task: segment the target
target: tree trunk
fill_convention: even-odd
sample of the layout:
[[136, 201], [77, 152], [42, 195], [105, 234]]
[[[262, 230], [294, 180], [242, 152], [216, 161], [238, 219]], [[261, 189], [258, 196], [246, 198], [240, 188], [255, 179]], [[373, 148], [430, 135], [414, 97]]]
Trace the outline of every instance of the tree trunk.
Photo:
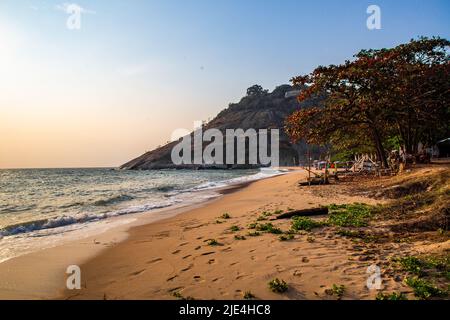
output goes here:
[[380, 159], [383, 168], [387, 168], [389, 167], [382, 143], [381, 138], [377, 129], [373, 127], [372, 128], [372, 134], [375, 145], [379, 159]]

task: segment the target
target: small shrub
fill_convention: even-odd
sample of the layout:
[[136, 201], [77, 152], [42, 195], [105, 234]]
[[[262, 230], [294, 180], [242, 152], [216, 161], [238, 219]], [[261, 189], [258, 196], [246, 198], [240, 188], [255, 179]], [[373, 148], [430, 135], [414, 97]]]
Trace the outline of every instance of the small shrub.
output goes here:
[[248, 228], [251, 229], [256, 229], [257, 225], [257, 223], [252, 223], [248, 225]]
[[269, 223], [265, 223], [267, 224], [259, 224], [256, 226], [256, 230], [258, 231], [271, 233], [274, 234], [279, 234], [283, 233], [281, 229], [274, 227], [273, 224]]
[[336, 205], [332, 205], [328, 206], [330, 212], [330, 216], [328, 219], [328, 223], [335, 226], [346, 227], [362, 227], [367, 226], [369, 217], [371, 216], [371, 207], [365, 204], [355, 203], [356, 204]]
[[301, 230], [310, 231], [315, 228], [321, 227], [323, 225], [319, 222], [317, 222], [307, 217], [295, 217], [292, 219], [292, 223], [291, 227], [292, 229], [297, 231]]
[[333, 284], [332, 288], [327, 290], [327, 293], [330, 295], [336, 296], [339, 299], [341, 299], [344, 294], [345, 290], [345, 286], [343, 285], [339, 285]]
[[407, 271], [417, 275], [421, 276], [425, 275], [425, 271], [422, 269], [425, 267], [425, 263], [421, 260], [415, 257], [405, 257], [399, 259], [399, 262], [402, 268]]
[[256, 298], [256, 296], [250, 291], [245, 291], [243, 295], [243, 298], [246, 300], [251, 300]]
[[174, 292], [172, 295], [176, 298], [182, 300], [196, 300], [193, 297], [189, 296], [185, 297], [179, 292]]
[[261, 233], [256, 231], [254, 232], [250, 232], [249, 231], [248, 236], [252, 237], [256, 237], [261, 235]]
[[310, 236], [308, 237], [307, 238], [307, 242], [312, 243], [316, 242], [315, 241], [315, 238]]
[[423, 279], [417, 278], [419, 277], [416, 277], [412, 278], [406, 278], [405, 280], [405, 284], [412, 288], [414, 291], [415, 296], [421, 299], [428, 299], [434, 297], [444, 297], [448, 294], [446, 292], [438, 288], [429, 282]]
[[284, 235], [280, 235], [279, 238], [280, 241], [288, 241], [294, 239], [294, 235], [292, 234], [288, 234]]
[[234, 238], [236, 240], [246, 240], [245, 236], [237, 235], [235, 235]]
[[225, 219], [226, 220], [231, 218], [231, 217], [228, 213], [224, 213], [220, 218]]
[[408, 300], [406, 296], [402, 293], [396, 293], [396, 292], [389, 294], [384, 294], [380, 292], [377, 296], [376, 299], [377, 300], [392, 300], [390, 301], [399, 300]]
[[209, 246], [217, 246], [221, 244], [217, 241], [218, 240], [213, 239], [209, 239], [206, 241]]
[[230, 231], [235, 232], [237, 232], [241, 229], [237, 226], [232, 226], [230, 229]]
[[283, 293], [287, 291], [288, 290], [288, 286], [286, 282], [277, 278], [275, 278], [268, 283], [269, 288], [272, 292], [279, 293]]

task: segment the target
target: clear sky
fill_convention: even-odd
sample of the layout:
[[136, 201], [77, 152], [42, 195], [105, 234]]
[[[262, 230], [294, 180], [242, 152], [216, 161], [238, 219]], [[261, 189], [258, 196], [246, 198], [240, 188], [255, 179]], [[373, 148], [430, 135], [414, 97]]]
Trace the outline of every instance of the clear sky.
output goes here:
[[[247, 87], [257, 83], [271, 90], [276, 86], [288, 82], [291, 77], [312, 71], [316, 66], [342, 62], [363, 48], [391, 47], [420, 35], [450, 37], [450, 0], [375, 0], [313, 1], [291, 0], [126, 0], [93, 1], [72, 0], [82, 8], [80, 30], [69, 30], [65, 24], [69, 16], [64, 1], [24, 0], [0, 0], [0, 168], [117, 166], [169, 140], [172, 131], [178, 128], [191, 129], [194, 121], [207, 119], [244, 95]], [[371, 3], [381, 7], [382, 30], [368, 30], [366, 26], [367, 8]]]

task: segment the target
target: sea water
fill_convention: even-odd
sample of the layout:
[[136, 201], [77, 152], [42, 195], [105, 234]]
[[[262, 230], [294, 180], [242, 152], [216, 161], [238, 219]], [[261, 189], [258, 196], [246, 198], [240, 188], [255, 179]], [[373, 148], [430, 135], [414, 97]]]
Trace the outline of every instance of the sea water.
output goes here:
[[[88, 230], [99, 232], [117, 224], [108, 222], [116, 217], [134, 216], [137, 214], [171, 206], [218, 196], [217, 188], [272, 176], [281, 172], [269, 169], [253, 170], [168, 170], [146, 171], [126, 171], [107, 168], [94, 168], [92, 169], [26, 169], [0, 170], [0, 262], [39, 249], [55, 245], [74, 234], [81, 236], [87, 234], [79, 231]], [[120, 219], [121, 223], [128, 223], [128, 219]]]

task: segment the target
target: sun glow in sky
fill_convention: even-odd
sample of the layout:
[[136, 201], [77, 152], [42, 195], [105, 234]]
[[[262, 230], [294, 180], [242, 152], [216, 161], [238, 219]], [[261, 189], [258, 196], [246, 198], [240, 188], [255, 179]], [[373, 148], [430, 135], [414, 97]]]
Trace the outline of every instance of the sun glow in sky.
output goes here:
[[[316, 66], [342, 62], [363, 48], [390, 47], [421, 35], [449, 37], [450, 2], [443, 0], [417, 1], [300, 1], [215, 0], [89, 1], [74, 0], [83, 10], [80, 30], [69, 30], [66, 25], [68, 16], [65, 1], [25, 0], [1, 0], [0, 5], [0, 168], [117, 166], [169, 140], [172, 132], [178, 128], [192, 128], [193, 122], [214, 116], [231, 102], [235, 102], [244, 94], [247, 87], [257, 83], [271, 90], [276, 86], [285, 83], [293, 76], [312, 71]], [[382, 30], [369, 31], [366, 27], [367, 6], [375, 2], [382, 9]]]

